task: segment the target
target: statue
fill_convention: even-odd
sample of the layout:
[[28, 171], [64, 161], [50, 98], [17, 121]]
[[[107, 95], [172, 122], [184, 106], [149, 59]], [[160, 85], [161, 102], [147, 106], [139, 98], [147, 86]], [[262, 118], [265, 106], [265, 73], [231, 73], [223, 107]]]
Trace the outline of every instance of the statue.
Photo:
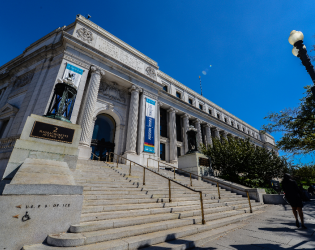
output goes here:
[[187, 133], [188, 145], [188, 152], [185, 154], [188, 154], [198, 151], [197, 144], [196, 136], [197, 134], [197, 129], [195, 128], [191, 125], [190, 125], [186, 133]]

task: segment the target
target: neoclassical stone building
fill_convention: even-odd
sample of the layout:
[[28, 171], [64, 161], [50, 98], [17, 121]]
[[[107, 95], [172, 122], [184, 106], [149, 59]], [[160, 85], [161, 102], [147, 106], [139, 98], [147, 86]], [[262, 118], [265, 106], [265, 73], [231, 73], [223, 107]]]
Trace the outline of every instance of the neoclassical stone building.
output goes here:
[[86, 159], [91, 158], [91, 151], [105, 159], [107, 151], [125, 155], [143, 165], [148, 157], [162, 160], [177, 165], [177, 156], [185, 154], [188, 150], [186, 131], [189, 125], [193, 125], [198, 131], [197, 143], [211, 144], [212, 137], [225, 137], [230, 136], [242, 138], [250, 137], [254, 144], [272, 149], [276, 149], [274, 139], [271, 135], [262, 133], [256, 129], [174, 79], [161, 71], [156, 62], [122, 41], [83, 16], [78, 15], [74, 23], [55, 30], [30, 45], [22, 54], [0, 67], [0, 162], [1, 166], [0, 177], [8, 159], [15, 141], [21, 133], [27, 117], [31, 114], [45, 115], [47, 111], [58, 78], [63, 78], [67, 68], [76, 73], [78, 91], [71, 118], [71, 123], [80, 124], [82, 128], [79, 157]]

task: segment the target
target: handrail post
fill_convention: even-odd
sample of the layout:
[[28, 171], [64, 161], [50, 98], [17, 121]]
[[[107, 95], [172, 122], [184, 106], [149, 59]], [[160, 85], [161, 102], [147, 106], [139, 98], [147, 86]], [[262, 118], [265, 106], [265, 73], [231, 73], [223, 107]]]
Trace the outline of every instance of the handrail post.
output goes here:
[[131, 175], [131, 160], [130, 162], [129, 175], [130, 177]]
[[175, 166], [174, 169], [174, 180], [176, 178], [175, 175]]
[[160, 165], [159, 164], [159, 160], [158, 162], [158, 173], [159, 171]]
[[252, 209], [250, 200], [249, 193], [250, 192], [246, 191], [248, 199], [250, 209], [250, 213], [252, 213]]
[[143, 185], [145, 185], [145, 168], [143, 168], [144, 172], [143, 170]]
[[202, 191], [199, 192], [200, 196], [201, 209], [202, 219], [202, 224], [205, 224], [204, 213], [203, 202]]
[[171, 183], [170, 179], [168, 179], [169, 183], [169, 202], [172, 202], [171, 195]]
[[190, 185], [192, 188], [192, 183], [191, 172], [190, 175]]
[[220, 194], [219, 183], [217, 182], [218, 193], [219, 199], [221, 199]]
[[119, 168], [118, 167], [119, 156], [117, 154], [117, 166], [115, 167]]

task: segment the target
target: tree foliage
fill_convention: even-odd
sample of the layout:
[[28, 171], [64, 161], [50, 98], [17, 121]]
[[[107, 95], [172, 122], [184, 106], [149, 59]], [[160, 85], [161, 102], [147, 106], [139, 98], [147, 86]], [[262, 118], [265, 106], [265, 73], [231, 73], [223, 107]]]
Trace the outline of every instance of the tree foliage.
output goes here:
[[278, 156], [276, 152], [268, 150], [262, 147], [258, 147], [251, 143], [249, 139], [245, 140], [231, 138], [221, 141], [213, 137], [213, 145], [208, 147], [202, 146], [201, 152], [211, 159], [211, 165], [213, 169], [219, 172], [221, 177], [228, 180], [252, 187], [268, 187], [271, 179], [281, 177], [287, 171], [289, 164], [284, 157]]
[[299, 154], [306, 155], [304, 154], [314, 153], [315, 147], [315, 103], [311, 90], [311, 85], [304, 87], [306, 89], [305, 96], [300, 101], [299, 106], [295, 108], [291, 108], [283, 110], [278, 113], [271, 113], [264, 119], [268, 119], [270, 123], [262, 127], [263, 130], [269, 133], [274, 132], [281, 132], [283, 135], [281, 139], [277, 142], [277, 147], [285, 152], [290, 153], [294, 155]]

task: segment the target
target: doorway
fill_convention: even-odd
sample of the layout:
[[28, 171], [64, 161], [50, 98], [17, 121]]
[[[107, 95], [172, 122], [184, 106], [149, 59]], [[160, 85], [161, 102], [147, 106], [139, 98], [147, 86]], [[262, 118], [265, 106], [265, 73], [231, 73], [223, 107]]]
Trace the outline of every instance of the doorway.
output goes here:
[[[114, 140], [115, 142], [116, 123], [112, 116], [105, 114], [99, 114], [95, 122], [91, 143], [92, 151], [96, 156], [101, 158], [99, 159], [102, 161], [112, 161], [113, 157], [109, 157], [111, 152], [114, 152], [115, 146]], [[93, 156], [90, 157], [93, 159]]]

